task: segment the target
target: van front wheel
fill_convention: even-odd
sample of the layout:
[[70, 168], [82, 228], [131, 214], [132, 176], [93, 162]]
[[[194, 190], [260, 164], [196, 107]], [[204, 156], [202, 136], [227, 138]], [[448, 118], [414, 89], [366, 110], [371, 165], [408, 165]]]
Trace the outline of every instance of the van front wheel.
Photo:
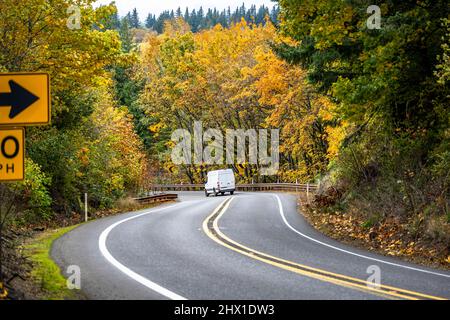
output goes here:
[[236, 191], [232, 191], [231, 190], [230, 195], [234, 195], [234, 192]]
[[209, 197], [209, 192], [208, 194], [207, 190], [205, 190], [205, 196], [208, 197]]

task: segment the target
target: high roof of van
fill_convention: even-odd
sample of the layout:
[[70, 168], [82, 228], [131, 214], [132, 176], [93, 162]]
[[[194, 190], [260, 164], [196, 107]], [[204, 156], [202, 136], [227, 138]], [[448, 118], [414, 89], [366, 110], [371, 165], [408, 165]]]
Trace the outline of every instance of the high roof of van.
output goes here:
[[231, 169], [226, 169], [222, 170], [217, 170], [208, 172], [208, 174], [224, 174], [233, 173], [233, 170]]

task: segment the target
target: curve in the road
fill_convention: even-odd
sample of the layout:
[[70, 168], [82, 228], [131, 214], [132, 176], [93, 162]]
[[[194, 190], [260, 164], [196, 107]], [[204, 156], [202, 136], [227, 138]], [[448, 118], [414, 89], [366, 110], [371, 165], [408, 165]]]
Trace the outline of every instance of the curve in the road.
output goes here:
[[[338, 285], [368, 292], [390, 298], [397, 298], [415, 300], [421, 299], [444, 300], [444, 298], [429, 295], [385, 285], [370, 285], [367, 281], [315, 268], [289, 261], [252, 249], [237, 242], [226, 236], [219, 228], [219, 222], [221, 218], [226, 212], [230, 204], [234, 198], [229, 198], [222, 203], [203, 223], [203, 231], [213, 240], [217, 243], [227, 248], [251, 258], [291, 272]], [[280, 211], [284, 221], [291, 229], [304, 236], [306, 236], [293, 228], [287, 221], [284, 215], [280, 198], [276, 195], [274, 195], [278, 200]], [[373, 258], [362, 256], [348, 251], [344, 251], [365, 258]], [[331, 247], [330, 245], [321, 242], [321, 244]], [[381, 260], [372, 259], [381, 262], [389, 263]], [[409, 268], [417, 271], [421, 269]], [[310, 240], [319, 241], [311, 238]], [[343, 252], [340, 248], [336, 248]], [[397, 264], [388, 263], [392, 265]]]
[[[206, 235], [220, 245], [236, 252], [250, 258], [278, 268], [324, 282], [376, 295], [387, 298], [406, 299], [444, 299], [439, 297], [385, 285], [368, 285], [367, 281], [322, 269], [312, 267], [287, 260], [250, 248], [233, 240], [222, 232], [219, 227], [219, 222], [222, 217], [227, 211], [234, 197], [231, 197], [222, 202], [214, 211], [203, 223], [203, 230]], [[130, 278], [151, 290], [167, 298], [174, 300], [186, 300], [186, 298], [166, 288], [147, 278], [118, 261], [111, 253], [107, 246], [108, 237], [114, 229], [131, 221], [147, 215], [160, 212], [171, 209], [175, 209], [179, 204], [157, 209], [156, 209], [121, 220], [109, 226], [102, 231], [98, 239], [98, 247], [103, 257], [115, 268]], [[310, 237], [295, 229], [288, 221], [284, 213], [283, 206], [280, 197], [275, 194], [271, 194], [277, 200], [279, 211], [283, 221], [290, 229], [303, 237], [332, 249], [351, 254], [355, 256], [417, 271], [448, 277], [447, 275], [393, 263], [359, 254], [333, 246]]]
[[440, 273], [422, 269], [403, 265], [395, 263], [390, 262], [383, 260], [352, 252], [323, 242], [313, 238], [299, 231], [293, 227], [288, 221], [285, 216], [282, 203], [280, 198], [278, 195], [274, 195], [278, 201], [279, 211], [283, 221], [287, 226], [290, 229], [299, 235], [307, 239], [319, 244], [330, 248], [339, 251], [356, 256], [362, 258], [394, 266], [398, 267], [412, 270], [425, 273], [431, 274], [448, 278], [450, 278], [450, 275]]
[[186, 298], [173, 292], [150, 280], [135, 272], [121, 263], [112, 256], [108, 249], [106, 244], [108, 236], [112, 230], [122, 224], [149, 214], [155, 213], [170, 209], [177, 205], [171, 206], [154, 210], [125, 219], [115, 223], [110, 226], [102, 232], [99, 238], [99, 249], [101, 253], [107, 261], [119, 270], [129, 277], [148, 288], [170, 299], [175, 300], [187, 300]]

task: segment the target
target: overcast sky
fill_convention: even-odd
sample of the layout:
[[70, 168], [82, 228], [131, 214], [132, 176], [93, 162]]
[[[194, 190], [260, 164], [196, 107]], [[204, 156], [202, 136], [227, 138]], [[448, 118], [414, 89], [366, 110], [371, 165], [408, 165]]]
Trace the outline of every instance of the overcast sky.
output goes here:
[[[202, 5], [204, 9], [211, 8], [225, 9], [229, 6], [233, 9], [245, 3], [246, 7], [249, 7], [253, 4], [257, 5], [258, 7], [263, 4], [271, 8], [276, 4], [270, 0], [116, 0], [115, 2], [118, 8], [120, 16], [123, 16], [134, 8], [138, 8], [139, 15], [141, 20], [145, 20], [149, 12], [156, 14], [158, 14], [165, 10], [175, 10], [179, 7], [181, 7], [184, 13], [185, 8], [188, 7], [191, 9], [198, 9]], [[112, 0], [100, 0], [95, 3], [98, 4], [108, 4], [112, 2]]]

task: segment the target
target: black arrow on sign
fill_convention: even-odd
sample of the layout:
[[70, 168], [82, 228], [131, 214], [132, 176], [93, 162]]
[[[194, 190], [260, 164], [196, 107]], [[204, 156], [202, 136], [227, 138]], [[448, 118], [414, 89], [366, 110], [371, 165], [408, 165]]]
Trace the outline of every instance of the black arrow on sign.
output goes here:
[[11, 107], [9, 118], [13, 119], [25, 110], [39, 99], [39, 98], [24, 88], [14, 81], [10, 79], [9, 84], [11, 91], [10, 93], [0, 93], [0, 107]]

